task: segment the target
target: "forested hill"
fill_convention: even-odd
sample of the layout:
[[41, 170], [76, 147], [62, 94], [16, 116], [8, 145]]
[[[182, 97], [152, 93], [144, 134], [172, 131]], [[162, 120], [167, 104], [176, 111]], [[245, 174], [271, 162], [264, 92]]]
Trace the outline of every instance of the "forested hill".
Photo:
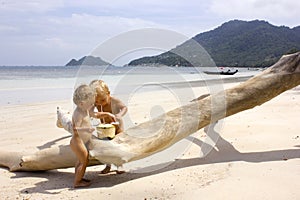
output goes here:
[[[300, 50], [300, 26], [293, 28], [282, 26], [275, 26], [265, 21], [261, 21], [257, 20], [251, 21], [232, 20], [223, 24], [219, 27], [213, 30], [199, 34], [173, 49], [157, 56], [145, 57], [131, 61], [128, 65], [157, 65], [161, 64], [169, 66], [188, 66], [192, 65], [206, 66], [201, 60], [201, 56], [194, 52], [195, 50], [191, 44], [193, 40], [199, 43], [209, 54], [216, 64], [218, 66], [230, 66], [235, 67], [239, 66], [252, 67], [266, 67], [275, 63], [283, 54], [292, 53]], [[184, 52], [184, 58], [177, 55], [177, 52]]]

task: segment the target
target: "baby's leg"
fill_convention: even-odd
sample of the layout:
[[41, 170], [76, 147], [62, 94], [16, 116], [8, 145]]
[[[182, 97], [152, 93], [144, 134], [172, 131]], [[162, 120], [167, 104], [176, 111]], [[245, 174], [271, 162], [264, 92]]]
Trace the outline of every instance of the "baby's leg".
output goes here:
[[83, 179], [84, 173], [85, 175], [86, 168], [88, 164], [88, 152], [85, 146], [79, 136], [73, 136], [71, 140], [70, 145], [73, 151], [76, 155], [78, 159], [78, 160], [75, 167], [75, 172], [74, 187], [85, 187], [90, 185], [90, 181]]
[[118, 166], [116, 172], [117, 174], [121, 174], [125, 173], [125, 169], [124, 171], [123, 166]]
[[81, 161], [77, 161], [75, 168], [75, 173], [74, 184], [74, 188], [83, 187], [87, 187], [91, 185], [91, 184], [90, 180], [83, 178], [85, 171], [84, 166], [85, 165], [79, 162]]
[[124, 132], [124, 127], [123, 120], [117, 121], [120, 123], [116, 125], [115, 124], [116, 132], [115, 133], [116, 135], [121, 133]]
[[117, 130], [117, 134], [122, 133], [124, 130], [124, 122], [122, 118], [118, 120], [119, 124]]

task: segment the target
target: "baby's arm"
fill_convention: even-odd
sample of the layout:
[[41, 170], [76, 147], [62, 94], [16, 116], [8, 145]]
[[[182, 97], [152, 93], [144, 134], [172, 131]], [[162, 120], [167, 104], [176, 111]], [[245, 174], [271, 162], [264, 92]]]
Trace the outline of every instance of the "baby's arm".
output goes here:
[[94, 128], [86, 126], [82, 126], [83, 124], [87, 124], [90, 122], [86, 122], [86, 120], [79, 114], [75, 114], [75, 116], [74, 114], [72, 118], [73, 124], [73, 131], [77, 132], [77, 133], [82, 131], [84, 132], [88, 132], [92, 133], [94, 130]]
[[115, 105], [113, 106], [117, 106], [116, 107], [119, 112], [115, 114], [115, 115], [117, 119], [121, 119], [127, 112], [128, 109], [126, 105], [119, 99], [113, 97]]
[[79, 136], [78, 135], [78, 128], [80, 125], [82, 120], [78, 113], [75, 112], [77, 111], [75, 111], [72, 116], [72, 122], [74, 136], [75, 135]]
[[80, 132], [81, 131], [88, 132], [92, 133], [95, 129], [91, 127], [75, 127], [76, 130]]
[[102, 118], [106, 118], [106, 117], [110, 118], [113, 122], [114, 121], [115, 123], [116, 119], [115, 115], [111, 114], [113, 113], [105, 112], [95, 112], [91, 110], [89, 112], [90, 116], [94, 118], [99, 118], [97, 119]]

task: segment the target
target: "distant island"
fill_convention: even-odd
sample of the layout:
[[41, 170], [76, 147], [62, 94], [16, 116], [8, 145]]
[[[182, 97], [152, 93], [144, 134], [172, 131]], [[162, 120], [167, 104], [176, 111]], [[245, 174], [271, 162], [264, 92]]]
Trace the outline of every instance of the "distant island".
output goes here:
[[78, 60], [74, 59], [72, 59], [64, 66], [76, 66], [83, 65], [90, 66], [94, 66], [109, 65], [109, 63], [103, 60], [99, 57], [89, 56], [86, 56], [82, 57], [82, 58]]
[[267, 67], [277, 62], [282, 55], [296, 52], [300, 50], [300, 26], [290, 29], [289, 27], [272, 25], [265, 21], [256, 20], [250, 21], [233, 20], [223, 24], [219, 27], [213, 30], [196, 35], [191, 39], [171, 50], [156, 56], [143, 57], [132, 61], [127, 65], [131, 66], [144, 65], [150, 66], [154, 65], [179, 66], [209, 66], [208, 60], [202, 58], [206, 52], [195, 51], [192, 44], [196, 42], [204, 48], [211, 57], [217, 66], [240, 67]]

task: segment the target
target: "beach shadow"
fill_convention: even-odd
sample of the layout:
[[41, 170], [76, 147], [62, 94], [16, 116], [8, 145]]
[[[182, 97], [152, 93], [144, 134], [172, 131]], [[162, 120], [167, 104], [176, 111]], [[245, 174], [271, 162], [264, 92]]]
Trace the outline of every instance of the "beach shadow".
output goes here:
[[14, 171], [15, 175], [12, 179], [25, 178], [32, 177], [37, 178], [46, 179], [35, 184], [35, 186], [22, 189], [20, 192], [22, 194], [32, 194], [36, 193], [51, 194], [59, 194], [61, 189], [71, 188], [73, 183], [74, 177], [74, 173], [62, 172], [60, 172], [56, 170], [49, 170], [51, 171], [47, 171], [41, 172], [43, 171], [33, 172], [15, 172]]
[[[284, 161], [291, 159], [300, 158], [300, 149], [275, 150], [273, 151], [258, 152], [242, 153], [238, 151], [227, 141], [220, 137], [216, 146], [218, 150], [214, 148], [206, 157], [198, 158], [181, 159], [177, 159], [172, 163], [166, 167], [162, 168], [158, 170], [145, 173], [127, 173], [119, 175], [115, 174], [109, 175], [99, 177], [99, 179], [94, 179], [91, 188], [106, 187], [112, 187], [119, 184], [134, 180], [141, 178], [159, 174], [162, 173], [184, 168], [201, 165], [219, 163], [223, 163], [241, 161], [249, 162], [254, 163], [266, 162], [277, 161]], [[203, 145], [203, 141], [196, 139], [192, 140], [196, 143]], [[155, 168], [159, 168], [159, 166], [155, 166]]]
[[[300, 158], [300, 149], [292, 149], [278, 150], [259, 152], [251, 152], [243, 153], [236, 150], [232, 144], [221, 137], [219, 137], [216, 144], [215, 148], [211, 148], [211, 150], [207, 156], [201, 158], [177, 159], [166, 167], [158, 169], [160, 165], [152, 166], [151, 167], [159, 170], [157, 170], [144, 173], [130, 173], [118, 174], [112, 173], [104, 175], [94, 171], [90, 173], [87, 168], [86, 177], [92, 180], [92, 185], [87, 188], [83, 188], [86, 190], [94, 188], [111, 187], [134, 180], [175, 170], [195, 166], [209, 164], [241, 161], [255, 163], [277, 161], [285, 162], [291, 159]], [[56, 170], [51, 171], [43, 172], [16, 172], [14, 178], [21, 178], [30, 176], [42, 178], [46, 178], [47, 180], [36, 183], [34, 187], [24, 189], [20, 192], [25, 194], [32, 193], [37, 193], [54, 194], [59, 193], [57, 190], [68, 188], [73, 191], [72, 186], [74, 173], [64, 172], [59, 172]], [[195, 144], [202, 148], [209, 144], [207, 144], [195, 137], [189, 136], [187, 139], [191, 140]], [[148, 169], [142, 168], [146, 171]]]

